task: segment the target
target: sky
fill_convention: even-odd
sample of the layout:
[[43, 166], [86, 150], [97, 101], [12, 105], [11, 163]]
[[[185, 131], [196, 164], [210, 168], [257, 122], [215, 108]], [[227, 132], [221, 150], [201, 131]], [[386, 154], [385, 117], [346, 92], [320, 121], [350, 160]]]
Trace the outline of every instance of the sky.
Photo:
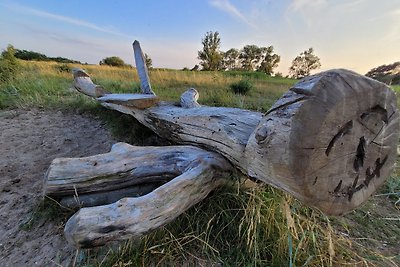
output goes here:
[[315, 53], [321, 60], [322, 67], [319, 71], [335, 68], [345, 68], [364, 74], [373, 68], [383, 64], [389, 64], [400, 60], [400, 0], [161, 0], [131, 1], [115, 0], [101, 1], [87, 0], [83, 1], [71, 0], [67, 1], [47, 0], [0, 0], [0, 48], [4, 50], [9, 43], [19, 49], [33, 50], [53, 57], [61, 56], [97, 65], [101, 59], [111, 56], [120, 56], [126, 63], [134, 65], [132, 45], [134, 40], [139, 40], [143, 51], [151, 56], [154, 67], [181, 69], [185, 67], [191, 68], [198, 63], [197, 52], [202, 49], [201, 40], [208, 31], [218, 31], [221, 38], [221, 50], [226, 51], [231, 48], [239, 49], [246, 45], [273, 46], [275, 53], [281, 56], [281, 61], [276, 71], [287, 74], [292, 61], [299, 54], [310, 47], [314, 48]]

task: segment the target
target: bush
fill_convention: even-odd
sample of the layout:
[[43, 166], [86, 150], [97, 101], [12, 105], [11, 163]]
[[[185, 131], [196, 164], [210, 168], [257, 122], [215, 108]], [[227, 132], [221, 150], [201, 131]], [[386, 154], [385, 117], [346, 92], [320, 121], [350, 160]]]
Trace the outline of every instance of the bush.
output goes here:
[[101, 65], [106, 65], [118, 67], [122, 67], [126, 65], [124, 61], [120, 58], [116, 56], [111, 56], [113, 57], [108, 57], [103, 59], [98, 63]]
[[236, 94], [240, 94], [244, 95], [248, 92], [254, 88], [253, 83], [249, 80], [241, 80], [238, 82], [232, 83], [230, 86], [231, 90]]
[[65, 72], [70, 73], [72, 72], [71, 67], [67, 64], [58, 64], [60, 65], [56, 65], [55, 67], [57, 71], [61, 73]]
[[5, 50], [1, 53], [0, 62], [0, 82], [9, 82], [13, 81], [17, 73], [19, 66], [17, 59], [15, 57], [15, 50], [13, 46], [12, 45], [8, 45], [7, 49]]

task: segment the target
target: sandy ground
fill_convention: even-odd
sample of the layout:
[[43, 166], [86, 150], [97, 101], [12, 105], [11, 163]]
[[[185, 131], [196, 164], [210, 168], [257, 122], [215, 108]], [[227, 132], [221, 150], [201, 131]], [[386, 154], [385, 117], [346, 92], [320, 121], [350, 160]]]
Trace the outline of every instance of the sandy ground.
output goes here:
[[20, 228], [30, 218], [32, 211], [41, 200], [44, 174], [53, 159], [59, 157], [79, 157], [108, 152], [112, 144], [116, 142], [100, 121], [90, 117], [74, 114], [69, 112], [32, 110], [14, 110], [10, 111], [0, 111], [0, 253], [0, 266], [4, 267], [11, 266], [67, 266], [71, 264], [75, 255], [75, 249], [67, 244], [62, 232], [63, 227], [45, 219], [27, 231]]

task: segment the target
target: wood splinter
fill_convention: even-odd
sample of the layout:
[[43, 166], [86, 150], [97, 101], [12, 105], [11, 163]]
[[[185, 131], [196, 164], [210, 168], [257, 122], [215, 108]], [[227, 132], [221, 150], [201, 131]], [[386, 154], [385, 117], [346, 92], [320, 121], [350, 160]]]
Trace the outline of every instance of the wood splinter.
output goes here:
[[[392, 170], [397, 157], [396, 149], [399, 137], [399, 115], [396, 96], [390, 88], [384, 84], [344, 69], [338, 69], [324, 72], [305, 78], [288, 90], [271, 108], [266, 114], [236, 108], [200, 106], [197, 102], [198, 92], [191, 88], [181, 96], [181, 105], [160, 101], [143, 108], [116, 101], [120, 97], [116, 94], [113, 100], [99, 100], [103, 106], [131, 115], [160, 136], [179, 144], [197, 146], [223, 156], [217, 163], [202, 168], [212, 175], [216, 166], [226, 166], [227, 161], [245, 174], [289, 193], [307, 205], [317, 208], [329, 215], [339, 215], [349, 212], [367, 200], [387, 178]], [[82, 247], [104, 244], [109, 241], [137, 235], [144, 232], [133, 226], [132, 222], [137, 222], [137, 216], [146, 221], [149, 230], [162, 225], [145, 219], [151, 217], [147, 211], [147, 202], [155, 203], [167, 196], [167, 192], [158, 195], [157, 190], [163, 190], [175, 182], [176, 178], [147, 194], [137, 198], [126, 198], [103, 207], [84, 208], [72, 217], [65, 230], [69, 240]], [[165, 209], [177, 216], [184, 210], [171, 199], [166, 202], [170, 206], [162, 205], [160, 210], [153, 213], [165, 214]], [[75, 84], [80, 84], [82, 92], [92, 90], [97, 87], [88, 81], [88, 76], [74, 75]], [[192, 189], [184, 187], [173, 197], [180, 201], [183, 196]], [[101, 187], [98, 179], [86, 180], [91, 188]], [[69, 176], [61, 174], [55, 176], [60, 182]], [[196, 192], [206, 184], [199, 180]], [[159, 153], [142, 148], [154, 157]], [[114, 178], [118, 176], [118, 171], [109, 168], [109, 172], [115, 172]], [[118, 208], [122, 204], [135, 209]], [[62, 194], [62, 188], [51, 191]], [[194, 202], [182, 206], [186, 209]], [[46, 189], [51, 190], [50, 180]], [[109, 185], [118, 184], [117, 179]], [[107, 225], [105, 221], [116, 221]], [[149, 88], [144, 81], [143, 88]], [[137, 42], [136, 49], [141, 51]], [[73, 186], [80, 187], [79, 182]], [[143, 74], [138, 77], [149, 77]], [[93, 93], [88, 95], [98, 97]], [[76, 172], [82, 169], [77, 167]]]

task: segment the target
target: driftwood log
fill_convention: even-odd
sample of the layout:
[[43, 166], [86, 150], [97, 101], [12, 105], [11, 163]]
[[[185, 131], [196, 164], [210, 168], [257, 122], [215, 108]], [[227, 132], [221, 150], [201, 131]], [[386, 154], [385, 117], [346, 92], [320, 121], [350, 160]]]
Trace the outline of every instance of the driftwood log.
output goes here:
[[181, 96], [181, 104], [160, 102], [151, 89], [139, 44], [135, 42], [134, 47], [139, 76], [141, 80], [142, 94], [109, 94], [92, 83], [88, 74], [79, 69], [74, 69], [74, 84], [77, 90], [95, 98], [104, 106], [132, 116], [159, 135], [186, 146], [137, 148], [120, 143], [107, 154], [79, 159], [55, 159], [46, 174], [45, 194], [63, 199], [65, 204], [87, 206], [107, 204], [99, 207], [83, 208], [68, 221], [65, 231], [68, 240], [81, 247], [101, 245], [110, 240], [117, 240], [137, 236], [166, 223], [203, 198], [213, 189], [222, 184], [223, 179], [234, 167], [253, 178], [260, 180], [291, 194], [301, 201], [330, 215], [340, 215], [350, 211], [365, 201], [388, 177], [394, 166], [399, 135], [399, 113], [396, 106], [396, 97], [392, 90], [384, 84], [344, 69], [332, 70], [305, 78], [291, 88], [273, 106], [266, 114], [235, 108], [201, 106], [197, 101], [199, 93], [192, 87]]

